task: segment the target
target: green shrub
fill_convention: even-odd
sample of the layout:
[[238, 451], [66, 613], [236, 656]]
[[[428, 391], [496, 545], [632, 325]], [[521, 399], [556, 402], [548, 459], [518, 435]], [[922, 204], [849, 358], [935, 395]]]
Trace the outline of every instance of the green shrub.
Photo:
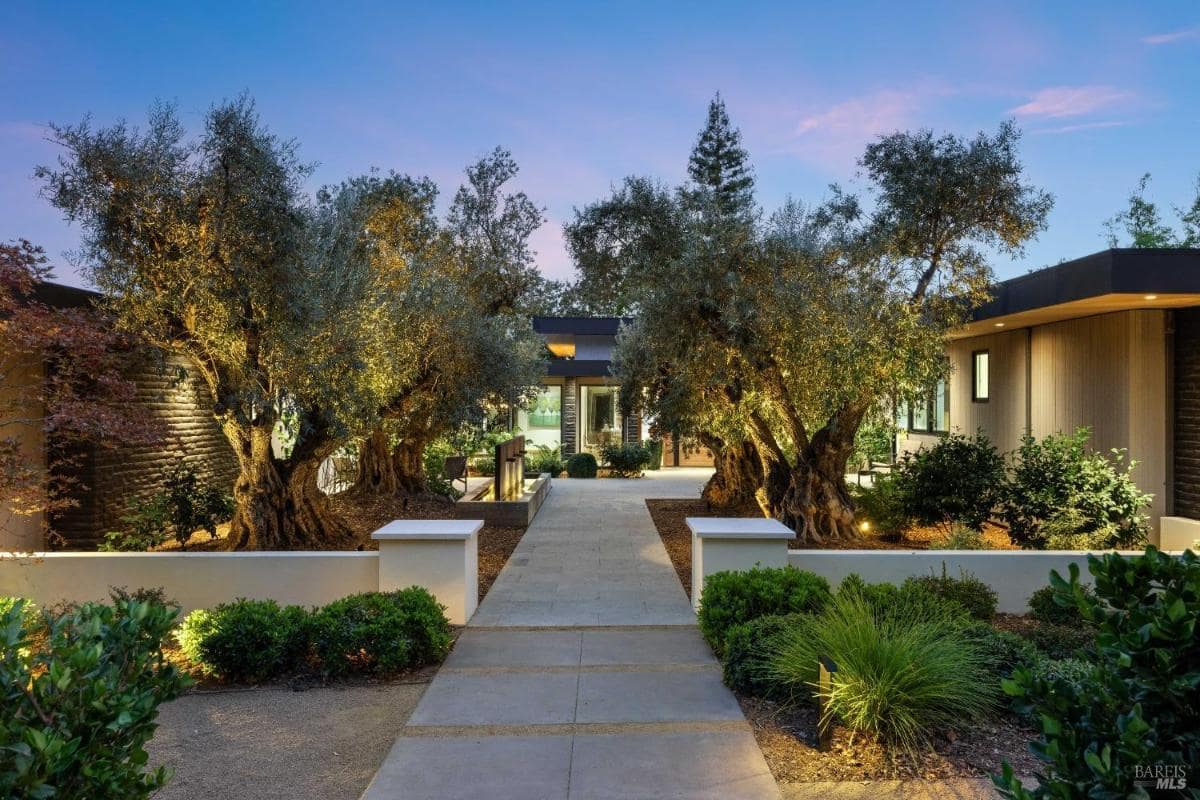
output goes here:
[[492, 454], [485, 456], [476, 456], [470, 460], [470, 466], [477, 475], [487, 477], [493, 477], [495, 474], [495, 458]]
[[218, 525], [231, 519], [234, 510], [233, 497], [216, 486], [202, 481], [191, 467], [179, 463], [167, 471], [161, 490], [151, 497], [136, 504], [122, 517], [123, 528], [106, 533], [104, 542], [97, 548], [103, 551], [145, 551], [161, 545], [171, 535], [181, 544], [185, 544], [195, 531], [202, 529], [215, 538]]
[[609, 444], [602, 447], [602, 459], [611, 477], [639, 477], [650, 462], [650, 453], [646, 448], [636, 444]]
[[98, 550], [109, 552], [143, 552], [162, 545], [168, 538], [171, 514], [168, 504], [168, 497], [163, 493], [159, 493], [147, 499], [136, 503], [121, 517], [122, 528], [107, 532], [103, 542], [98, 545]]
[[961, 570], [958, 578], [948, 576], [944, 562], [941, 574], [906, 578], [905, 586], [912, 585], [938, 597], [956, 602], [966, 609], [973, 619], [986, 622], [991, 620], [995, 615], [998, 602], [998, 595], [990, 586], [965, 570]]
[[856, 508], [856, 518], [861, 526], [863, 522], [868, 523], [870, 528], [876, 529], [886, 538], [897, 540], [913, 525], [913, 519], [894, 475], [883, 474], [875, 476], [871, 487], [852, 487], [853, 497]]
[[39, 610], [33, 602], [20, 597], [0, 596], [0, 616], [6, 615], [20, 605], [21, 610], [19, 615], [20, 623], [28, 632], [38, 625], [41, 615]]
[[771, 679], [768, 669], [768, 659], [770, 652], [770, 640], [797, 622], [802, 614], [762, 616], [745, 623], [732, 626], [726, 632], [724, 657], [722, 662], [724, 681], [730, 688], [745, 694], [760, 696], [777, 696], [779, 685]]
[[1086, 544], [1088, 549], [1140, 546], [1146, 542], [1146, 519], [1142, 511], [1152, 497], [1138, 489], [1131, 476], [1135, 461], [1123, 466], [1124, 453], [1114, 449], [1111, 458], [1088, 450], [1089, 428], [1080, 428], [1073, 434], [1050, 435], [1039, 441], [1027, 435], [1013, 458], [1011, 474], [1004, 491], [1003, 515], [1013, 540], [1026, 547], [1075, 549], [1073, 545]]
[[1143, 556], [1128, 559], [1115, 554], [1088, 558], [1088, 568], [1095, 580], [1095, 596], [1088, 596], [1080, 582], [1078, 566], [1071, 564], [1069, 582], [1053, 572], [1050, 581], [1064, 602], [1074, 602], [1086, 623], [1096, 629], [1095, 661], [1084, 673], [1053, 677], [1030, 670], [1017, 670], [1004, 687], [1022, 710], [1041, 720], [1041, 736], [1030, 748], [1047, 765], [1034, 790], [1024, 789], [1007, 762], [995, 781], [1004, 796], [1014, 798], [1121, 797], [1147, 796], [1134, 785], [1136, 767], [1175, 768], [1185, 772], [1200, 763], [1200, 704], [1196, 700], [1200, 677], [1200, 558], [1189, 551], [1174, 559], [1149, 546]]
[[570, 478], [595, 478], [598, 471], [598, 465], [596, 459], [591, 453], [583, 452], [571, 455], [567, 462], [566, 470]]
[[662, 466], [663, 452], [663, 441], [660, 439], [651, 439], [644, 443], [650, 458], [647, 468], [652, 471], [660, 470]]
[[146, 798], [166, 784], [172, 773], [166, 766], [148, 770], [145, 746], [155, 733], [158, 705], [181, 695], [189, 680], [164, 659], [160, 646], [179, 612], [161, 605], [131, 601], [113, 606], [88, 602], [49, 621], [45, 634], [35, 641], [23, 621], [28, 613], [24, 602], [9, 604], [0, 617], [0, 734], [0, 796], [14, 798]]
[[1095, 635], [1093, 628], [1078, 621], [1071, 625], [1051, 624], [1041, 623], [1023, 632], [1023, 636], [1045, 657], [1056, 660], [1077, 657], [1081, 653], [1088, 654], [1094, 649]]
[[556, 478], [566, 469], [559, 447], [550, 447], [546, 445], [536, 445], [534, 454], [527, 459], [527, 468], [536, 473], [547, 473]]
[[299, 606], [280, 607], [275, 601], [239, 599], [231, 603], [219, 605], [211, 609], [198, 609], [188, 614], [175, 636], [185, 656], [205, 673], [222, 679], [240, 682], [260, 682], [300, 666], [307, 653], [309, 638], [310, 614]]
[[1004, 460], [983, 432], [970, 438], [957, 434], [948, 434], [931, 447], [905, 454], [894, 471], [896, 490], [903, 500], [906, 510], [918, 524], [950, 526], [957, 523], [979, 531], [1000, 501], [1005, 479]]
[[861, 424], [855, 435], [853, 456], [850, 463], [865, 466], [873, 462], [886, 462], [891, 460], [897, 431], [894, 425], [886, 421], [868, 421]]
[[933, 550], [987, 550], [992, 549], [992, 545], [985, 540], [981, 531], [972, 529], [963, 525], [955, 524], [945, 536], [930, 541], [929, 548]]
[[816, 611], [823, 607], [829, 597], [829, 586], [825, 579], [812, 573], [789, 567], [777, 568], [759, 568], [738, 572], [728, 571], [715, 573], [705, 578], [698, 618], [701, 631], [719, 658], [724, 655], [726, 633], [733, 626], [764, 616]]
[[[1078, 606], [1073, 602], [1073, 598], [1064, 596], [1057, 592], [1053, 586], [1048, 585], [1034, 592], [1029, 599], [1030, 616], [1039, 623], [1079, 627], [1083, 624], [1083, 619]], [[1084, 584], [1081, 590], [1090, 602], [1095, 599], [1095, 593], [1091, 586]]]
[[829, 658], [837, 665], [826, 700], [831, 713], [853, 731], [867, 733], [900, 750], [910, 750], [926, 745], [934, 732], [982, 717], [994, 708], [991, 674], [982, 649], [965, 634], [960, 620], [952, 617], [927, 618], [875, 608], [858, 591], [839, 592], [822, 613], [804, 617], [769, 640], [768, 670], [770, 679], [797, 693], [814, 691], [818, 657]]
[[336, 675], [351, 673], [392, 673], [411, 667], [439, 661], [447, 654], [450, 644], [450, 627], [441, 605], [424, 588], [412, 587], [404, 590], [385, 593], [370, 592], [347, 597], [329, 604], [315, 614], [312, 627], [314, 648], [326, 673]]
[[977, 622], [962, 629], [962, 635], [972, 642], [978, 649], [985, 664], [994, 677], [993, 685], [999, 686], [999, 681], [1010, 676], [1015, 669], [1037, 663], [1043, 660], [1037, 649], [1026, 639], [1014, 633], [997, 630], [987, 623]]

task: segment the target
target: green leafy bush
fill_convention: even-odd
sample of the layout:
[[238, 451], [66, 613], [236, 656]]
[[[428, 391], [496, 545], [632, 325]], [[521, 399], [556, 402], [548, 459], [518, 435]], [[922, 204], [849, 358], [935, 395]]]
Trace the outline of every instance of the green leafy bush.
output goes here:
[[1111, 458], [1088, 450], [1089, 428], [1080, 428], [1073, 434], [1050, 435], [1039, 441], [1027, 435], [1013, 457], [1011, 473], [1004, 491], [1003, 516], [1009, 526], [1011, 538], [1023, 546], [1035, 548], [1076, 549], [1076, 545], [1086, 545], [1086, 549], [1141, 546], [1146, 540], [1146, 519], [1142, 511], [1152, 497], [1138, 489], [1131, 476], [1135, 461], [1125, 465], [1123, 451], [1113, 450]]
[[646, 469], [653, 471], [660, 470], [662, 466], [663, 452], [663, 441], [660, 439], [650, 439], [644, 445], [648, 451], [650, 459]]
[[486, 477], [494, 477], [496, 468], [494, 455], [487, 455], [485, 456], [476, 456], [470, 460], [470, 465], [475, 474]]
[[598, 471], [598, 465], [596, 459], [591, 453], [583, 452], [571, 455], [567, 462], [566, 470], [570, 478], [595, 478]]
[[854, 731], [867, 733], [900, 750], [911, 750], [925, 745], [937, 730], [961, 725], [985, 715], [994, 709], [995, 694], [985, 653], [975, 641], [964, 634], [961, 617], [911, 614], [897, 608], [873, 606], [859, 591], [840, 591], [821, 613], [803, 617], [769, 640], [768, 672], [772, 680], [796, 693], [814, 692], [818, 657], [830, 658], [837, 667], [826, 700], [831, 713]]
[[144, 551], [160, 545], [171, 535], [181, 544], [185, 544], [196, 530], [204, 530], [215, 538], [218, 525], [231, 519], [234, 509], [233, 497], [215, 485], [202, 481], [190, 466], [178, 464], [167, 471], [161, 490], [148, 499], [138, 503], [121, 518], [124, 526], [121, 530], [108, 532], [99, 549], [110, 551]]
[[977, 622], [962, 628], [962, 635], [973, 643], [979, 650], [984, 662], [994, 677], [993, 684], [998, 686], [1000, 680], [1009, 677], [1015, 669], [1037, 663], [1043, 660], [1037, 649], [1026, 639], [1016, 634], [1005, 631], [998, 631], [989, 624], [982, 622]]
[[886, 462], [891, 461], [897, 428], [888, 421], [868, 421], [861, 424], [855, 435], [853, 456], [851, 460], [852, 464], [867, 466], [872, 462]]
[[1041, 623], [1023, 632], [1023, 636], [1046, 658], [1058, 660], [1078, 657], [1080, 653], [1089, 654], [1094, 649], [1095, 639], [1094, 629], [1078, 621], [1071, 625], [1051, 624]]
[[611, 477], [639, 477], [650, 462], [650, 453], [646, 448], [636, 444], [609, 444], [602, 447], [602, 459]]
[[1084, 592], [1077, 565], [1071, 564], [1069, 582], [1053, 572], [1050, 581], [1063, 600], [1074, 602], [1086, 623], [1096, 630], [1095, 661], [1084, 669], [1050, 675], [1018, 669], [1004, 687], [1021, 710], [1041, 721], [1041, 736], [1030, 747], [1047, 766], [1035, 789], [1024, 789], [1007, 762], [995, 781], [1004, 796], [1011, 798], [1126, 797], [1147, 796], [1135, 787], [1135, 767], [1177, 768], [1185, 772], [1200, 762], [1200, 704], [1196, 701], [1200, 678], [1200, 559], [1190, 551], [1175, 559], [1149, 546], [1143, 556], [1128, 559], [1115, 554], [1088, 558], [1088, 568], [1095, 580], [1095, 597]]
[[756, 568], [741, 572], [728, 571], [714, 573], [705, 579], [698, 616], [700, 630], [719, 658], [724, 655], [726, 634], [731, 627], [764, 616], [816, 611], [824, 606], [830, 595], [828, 582], [820, 576], [790, 567], [777, 568]]
[[179, 612], [161, 605], [130, 601], [112, 606], [87, 602], [49, 621], [45, 633], [34, 640], [24, 622], [27, 612], [24, 602], [9, 604], [0, 616], [0, 731], [0, 796], [15, 798], [146, 798], [166, 784], [172, 773], [166, 766], [148, 770], [145, 745], [154, 735], [159, 704], [175, 698], [188, 686], [188, 679], [164, 659], [160, 646]]
[[897, 540], [913, 525], [913, 519], [895, 476], [891, 474], [882, 474], [875, 477], [870, 487], [852, 487], [853, 497], [856, 508], [856, 517], [861, 527], [863, 522], [868, 523], [868, 528], [874, 528], [886, 538]]
[[260, 682], [300, 666], [307, 654], [311, 619], [307, 610], [297, 606], [280, 607], [275, 601], [239, 599], [231, 603], [219, 605], [211, 609], [198, 609], [188, 614], [176, 635], [180, 648], [188, 658], [206, 674], [237, 682]]
[[963, 525], [955, 524], [945, 536], [930, 541], [929, 547], [933, 550], [987, 550], [992, 549], [992, 545], [985, 540], [981, 531], [972, 529]]
[[398, 591], [384, 593], [372, 592], [350, 596], [329, 604], [315, 614], [312, 627], [314, 648], [326, 673], [336, 675], [351, 673], [392, 673], [411, 667], [439, 661], [448, 653], [450, 642], [450, 627], [443, 608], [428, 591], [418, 586]]
[[905, 509], [917, 523], [925, 525], [941, 525], [947, 528], [956, 523], [977, 530], [981, 529], [1001, 500], [1001, 491], [1005, 481], [1004, 459], [981, 431], [971, 438], [956, 434], [947, 435], [931, 447], [905, 454], [895, 469], [895, 488], [903, 500]]
[[546, 445], [537, 445], [534, 452], [527, 460], [528, 469], [538, 474], [547, 473], [555, 478], [565, 470], [565, 464], [561, 456], [561, 451], [559, 447], [550, 447]]
[[973, 619], [986, 622], [991, 620], [995, 615], [998, 602], [998, 595], [990, 586], [965, 570], [956, 578], [948, 575], [943, 562], [942, 574], [913, 577], [906, 579], [904, 586], [912, 586], [944, 599], [956, 602], [966, 609]]
[[[1083, 621], [1079, 607], [1074, 603], [1073, 598], [1064, 596], [1057, 592], [1053, 586], [1048, 585], [1034, 592], [1029, 599], [1030, 616], [1039, 623], [1080, 627]], [[1091, 586], [1085, 584], [1080, 588], [1089, 601], [1095, 601], [1095, 593]]]
[[40, 613], [37, 607], [33, 602], [20, 597], [0, 596], [0, 617], [7, 615], [14, 609], [20, 607], [21, 611], [18, 616], [21, 625], [28, 631], [33, 629], [38, 623], [40, 619]]
[[770, 641], [789, 627], [795, 625], [802, 614], [764, 616], [731, 627], [726, 631], [724, 657], [722, 661], [724, 681], [730, 688], [745, 694], [768, 697], [780, 695], [779, 684], [772, 680], [768, 670], [768, 659], [771, 651]]

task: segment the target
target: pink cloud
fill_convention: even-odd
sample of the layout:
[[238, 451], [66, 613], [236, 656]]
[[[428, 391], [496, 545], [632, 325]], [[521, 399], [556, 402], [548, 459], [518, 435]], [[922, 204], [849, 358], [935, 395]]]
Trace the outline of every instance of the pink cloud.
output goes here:
[[1132, 93], [1109, 86], [1093, 85], [1089, 86], [1062, 86], [1045, 88], [1035, 93], [1029, 101], [1010, 110], [1010, 113], [1020, 116], [1038, 116], [1055, 118], [1081, 116], [1117, 105], [1125, 104], [1133, 99]]
[[1200, 26], [1192, 28], [1186, 29], [1160, 34], [1146, 36], [1141, 38], [1142, 43], [1152, 46], [1156, 46], [1173, 43], [1190, 39], [1195, 39], [1200, 38]]
[[795, 128], [796, 135], [803, 136], [814, 132], [829, 135], [848, 136], [863, 139], [902, 127], [905, 123], [920, 106], [920, 99], [917, 93], [887, 90], [841, 102], [822, 112], [802, 118]]
[[1120, 127], [1126, 126], [1130, 123], [1123, 121], [1100, 121], [1094, 122], [1069, 125], [1047, 128], [1035, 129], [1030, 132], [1034, 134], [1063, 134], [1086, 130]]

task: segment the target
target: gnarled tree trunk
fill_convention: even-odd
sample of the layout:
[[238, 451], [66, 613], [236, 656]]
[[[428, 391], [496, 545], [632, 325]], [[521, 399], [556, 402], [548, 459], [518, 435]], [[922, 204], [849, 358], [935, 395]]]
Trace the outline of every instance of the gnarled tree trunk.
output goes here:
[[349, 530], [333, 511], [327, 498], [317, 485], [317, 476], [321, 462], [336, 447], [331, 441], [299, 443], [288, 460], [275, 458], [271, 445], [271, 428], [263, 424], [244, 429], [227, 422], [226, 434], [235, 443], [240, 471], [234, 486], [235, 509], [226, 546], [229, 550], [287, 550], [311, 548], [326, 548], [349, 540]]
[[392, 466], [400, 492], [411, 494], [423, 493], [429, 489], [424, 469], [424, 453], [427, 443], [419, 437], [407, 436], [400, 441], [392, 453]]
[[388, 436], [382, 427], [378, 427], [360, 444], [358, 458], [357, 477], [350, 491], [357, 493], [389, 495], [400, 492], [400, 485], [392, 455]]
[[712, 508], [739, 513], [756, 512], [765, 514], [763, 489], [765, 472], [763, 459], [755, 444], [747, 439], [737, 445], [726, 445], [714, 437], [701, 437], [705, 445], [714, 452], [715, 472], [706, 484], [702, 492], [702, 497]]

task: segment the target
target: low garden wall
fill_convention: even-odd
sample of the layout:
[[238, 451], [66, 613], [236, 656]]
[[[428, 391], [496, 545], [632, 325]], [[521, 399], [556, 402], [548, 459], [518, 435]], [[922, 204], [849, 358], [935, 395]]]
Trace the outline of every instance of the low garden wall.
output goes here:
[[273, 599], [280, 603], [308, 606], [321, 605], [352, 594], [379, 589], [379, 552], [291, 552], [169, 553], [117, 553], [73, 552], [0, 555], [0, 595], [25, 597], [44, 607], [65, 601], [78, 602], [108, 599], [110, 587], [143, 588], [162, 588], [168, 596], [180, 604], [184, 613], [197, 608], [207, 608], [239, 598]]
[[[823, 576], [834, 586], [853, 572], [869, 583], [900, 583], [908, 577], [941, 573], [944, 564], [947, 574], [957, 577], [963, 569], [991, 586], [998, 595], [998, 611], [1008, 613], [1024, 613], [1028, 611], [1028, 600], [1035, 590], [1048, 585], [1050, 572], [1054, 569], [1066, 578], [1071, 563], [1079, 565], [1082, 581], [1090, 583], [1091, 577], [1087, 570], [1087, 553], [1076, 551], [972, 551], [826, 550], [788, 550], [789, 565]], [[1141, 550], [1122, 553], [1131, 556], [1142, 555]]]

